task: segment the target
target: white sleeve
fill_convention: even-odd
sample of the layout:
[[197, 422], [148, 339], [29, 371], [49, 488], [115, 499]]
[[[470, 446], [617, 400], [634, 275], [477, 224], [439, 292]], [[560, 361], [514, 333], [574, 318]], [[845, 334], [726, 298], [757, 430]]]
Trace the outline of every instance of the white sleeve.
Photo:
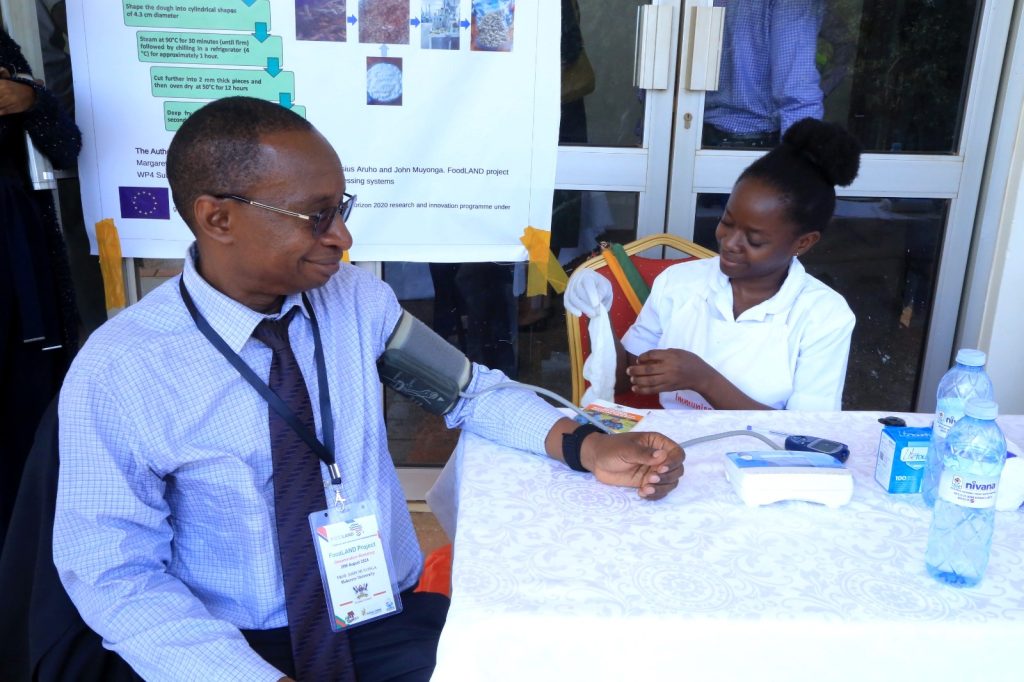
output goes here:
[[660, 313], [669, 305], [666, 301], [666, 278], [664, 272], [656, 277], [647, 300], [644, 304], [637, 318], [621, 339], [621, 343], [626, 351], [635, 356], [658, 347], [664, 332], [664, 323]]
[[827, 311], [823, 319], [808, 325], [808, 334], [801, 340], [793, 380], [794, 390], [786, 405], [786, 410], [823, 411], [840, 411], [852, 333], [855, 323], [855, 317], [841, 297]]

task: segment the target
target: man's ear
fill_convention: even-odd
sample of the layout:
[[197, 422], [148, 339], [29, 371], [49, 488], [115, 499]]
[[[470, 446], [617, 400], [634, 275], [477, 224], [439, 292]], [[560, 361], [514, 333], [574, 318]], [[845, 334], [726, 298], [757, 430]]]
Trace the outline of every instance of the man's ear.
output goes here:
[[206, 193], [197, 197], [193, 205], [193, 209], [197, 238], [203, 238], [224, 244], [232, 243], [233, 239], [231, 212], [231, 201], [215, 197]]

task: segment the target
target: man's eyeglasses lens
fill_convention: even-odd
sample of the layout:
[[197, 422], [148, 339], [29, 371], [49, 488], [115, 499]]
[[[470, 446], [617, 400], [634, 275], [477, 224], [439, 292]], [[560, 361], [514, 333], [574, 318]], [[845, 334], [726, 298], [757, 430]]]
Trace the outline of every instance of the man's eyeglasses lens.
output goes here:
[[350, 195], [345, 193], [338, 205], [331, 209], [319, 212], [311, 216], [312, 220], [312, 231], [314, 236], [320, 236], [323, 232], [327, 230], [333, 221], [336, 214], [340, 213], [343, 222], [347, 222], [356, 201], [356, 195]]

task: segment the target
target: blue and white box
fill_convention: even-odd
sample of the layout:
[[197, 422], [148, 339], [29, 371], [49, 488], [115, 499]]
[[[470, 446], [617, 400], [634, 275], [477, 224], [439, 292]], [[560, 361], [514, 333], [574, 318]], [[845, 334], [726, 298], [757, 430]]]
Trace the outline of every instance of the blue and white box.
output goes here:
[[875, 471], [875, 480], [888, 492], [894, 494], [919, 493], [932, 431], [931, 427], [906, 427], [886, 426], [882, 430], [878, 447]]

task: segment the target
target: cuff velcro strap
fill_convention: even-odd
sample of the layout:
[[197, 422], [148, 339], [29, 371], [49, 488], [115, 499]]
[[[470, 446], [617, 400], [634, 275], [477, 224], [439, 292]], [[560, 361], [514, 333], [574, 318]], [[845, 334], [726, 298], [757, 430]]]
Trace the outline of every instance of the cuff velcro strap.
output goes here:
[[581, 458], [581, 449], [583, 440], [589, 435], [593, 433], [605, 433], [602, 429], [594, 425], [588, 423], [580, 426], [570, 433], [563, 434], [562, 439], [562, 451], [564, 462], [572, 469], [579, 472], [587, 472], [588, 470], [582, 465]]

